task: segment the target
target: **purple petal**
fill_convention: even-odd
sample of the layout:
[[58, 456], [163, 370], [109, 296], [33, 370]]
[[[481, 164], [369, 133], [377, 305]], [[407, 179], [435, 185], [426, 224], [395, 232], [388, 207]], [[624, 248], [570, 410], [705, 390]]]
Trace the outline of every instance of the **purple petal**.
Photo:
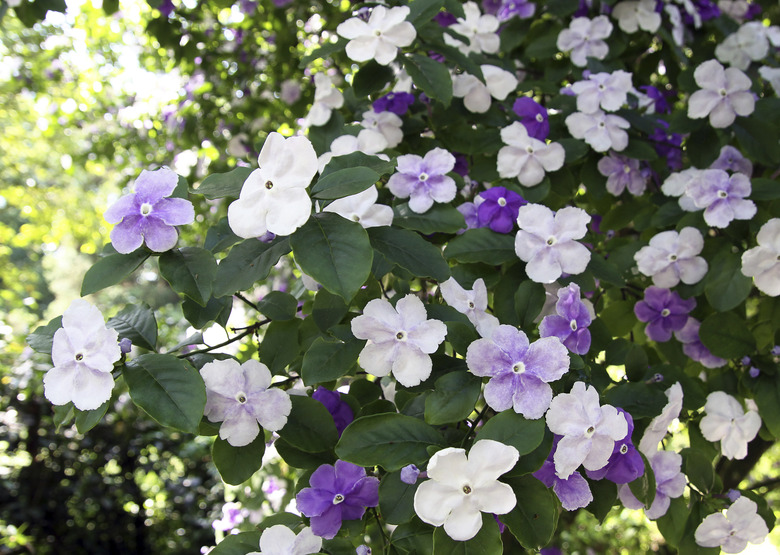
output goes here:
[[318, 467], [311, 476], [309, 480], [310, 487], [327, 490], [332, 493], [336, 493], [336, 469], [331, 465], [324, 464]]
[[143, 227], [143, 233], [146, 244], [152, 251], [159, 252], [165, 252], [171, 249], [175, 246], [178, 239], [178, 233], [175, 228], [166, 224], [161, 220], [150, 216], [146, 218]]
[[154, 205], [152, 214], [168, 225], [183, 225], [192, 223], [194, 220], [194, 209], [192, 203], [188, 200], [180, 198], [164, 198]]
[[541, 418], [549, 407], [552, 397], [552, 388], [546, 383], [532, 375], [522, 373], [519, 377], [513, 398], [514, 402], [514, 410], [528, 419], [536, 419]]
[[513, 401], [516, 385], [517, 376], [511, 371], [497, 377], [492, 378], [485, 387], [484, 393], [485, 399], [489, 406], [498, 412], [509, 409], [513, 406]]
[[168, 168], [161, 168], [154, 171], [143, 170], [135, 182], [135, 191], [139, 204], [148, 203], [153, 205], [161, 199], [170, 196], [177, 186], [179, 177], [174, 171]]
[[111, 230], [110, 237], [113, 246], [119, 253], [126, 254], [133, 252], [143, 244], [143, 237], [140, 223], [141, 216], [131, 216], [124, 219]]
[[314, 534], [325, 539], [332, 539], [337, 534], [341, 527], [342, 521], [342, 510], [341, 505], [333, 505], [331, 502], [331, 506], [322, 514], [318, 516], [311, 517], [311, 529]]
[[296, 502], [298, 509], [306, 516], [313, 517], [321, 515], [326, 512], [329, 508], [333, 506], [333, 494], [323, 489], [309, 488], [304, 488], [296, 495]]

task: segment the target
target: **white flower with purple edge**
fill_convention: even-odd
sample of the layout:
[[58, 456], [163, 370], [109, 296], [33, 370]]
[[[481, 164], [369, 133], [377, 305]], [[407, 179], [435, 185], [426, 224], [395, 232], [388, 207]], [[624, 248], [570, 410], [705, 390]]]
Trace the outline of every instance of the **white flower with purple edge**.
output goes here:
[[434, 202], [444, 203], [452, 201], [457, 193], [457, 187], [454, 179], [445, 174], [453, 170], [456, 161], [454, 156], [444, 149], [437, 147], [430, 151], [423, 157], [414, 154], [402, 155], [397, 158], [397, 172], [390, 177], [387, 184], [389, 190], [398, 198], [409, 198], [409, 208], [416, 213], [423, 213], [430, 209]]
[[497, 161], [497, 171], [502, 178], [511, 178], [516, 177], [521, 185], [528, 187], [536, 186], [543, 181], [546, 172], [556, 171], [562, 167], [565, 159], [565, 151], [559, 143], [552, 142], [548, 144], [529, 135], [525, 126], [519, 122], [515, 122], [500, 130], [501, 137], [506, 146], [502, 147], [499, 151]]
[[754, 501], [742, 495], [723, 513], [714, 513], [707, 516], [695, 530], [694, 537], [697, 544], [703, 547], [720, 547], [724, 553], [740, 553], [746, 548], [748, 543], [761, 544], [769, 533], [769, 529], [762, 517], [757, 514], [758, 506]]
[[447, 334], [447, 328], [443, 322], [433, 319], [428, 319], [425, 307], [420, 299], [412, 294], [408, 294], [397, 302], [395, 308], [385, 299], [372, 299], [365, 307], [362, 315], [354, 318], [351, 322], [351, 331], [356, 338], [368, 340], [361, 352], [358, 361], [361, 367], [374, 376], [381, 377], [392, 373], [396, 380], [407, 388], [417, 385], [429, 377], [432, 369], [431, 353], [435, 352]]
[[607, 114], [600, 109], [591, 113], [575, 112], [566, 117], [565, 122], [570, 133], [574, 138], [582, 139], [597, 152], [605, 152], [609, 150], [620, 151], [624, 150], [628, 144], [628, 133], [624, 130], [630, 128], [629, 122], [622, 117], [612, 114]]
[[283, 390], [271, 387], [271, 374], [267, 366], [257, 360], [251, 359], [240, 365], [234, 358], [209, 362], [201, 368], [200, 373], [206, 387], [207, 399], [204, 414], [212, 422], [221, 422], [219, 436], [235, 448], [250, 444], [259, 435], [260, 427], [272, 432], [283, 428], [291, 411], [292, 405], [288, 394]]
[[515, 251], [519, 258], [526, 263], [526, 273], [530, 279], [539, 283], [553, 283], [564, 273], [574, 275], [584, 272], [590, 260], [590, 251], [576, 240], [584, 237], [587, 232], [587, 226], [591, 218], [584, 210], [574, 207], [565, 207], [555, 212], [542, 204], [528, 204], [519, 208], [518, 223], [520, 229], [515, 238]]
[[586, 113], [593, 113], [600, 109], [610, 112], [620, 109], [626, 102], [628, 92], [632, 90], [632, 74], [621, 69], [610, 73], [603, 72], [590, 74], [586, 80], [578, 81], [572, 84], [571, 89], [577, 96], [577, 110]]
[[709, 117], [710, 124], [716, 128], [725, 128], [733, 123], [737, 115], [742, 116], [750, 115], [754, 111], [755, 105], [755, 99], [750, 90], [752, 83], [749, 77], [738, 69], [732, 67], [725, 69], [717, 60], [708, 60], [698, 66], [694, 72], [694, 78], [697, 84], [701, 89], [694, 92], [689, 99], [688, 117], [694, 119]]
[[722, 455], [729, 459], [744, 459], [748, 452], [747, 444], [755, 438], [761, 426], [761, 418], [757, 412], [753, 410], [744, 411], [738, 400], [732, 396], [722, 391], [714, 391], [708, 395], [704, 410], [705, 414], [700, 423], [701, 434], [709, 441], [714, 442], [720, 441]]
[[149, 249], [156, 252], [164, 252], [174, 248], [178, 239], [178, 233], [175, 226], [188, 224], [194, 221], [194, 209], [191, 201], [181, 198], [170, 198], [178, 183], [179, 177], [173, 170], [164, 167], [154, 171], [143, 170], [135, 182], [134, 193], [122, 197], [105, 211], [104, 217], [108, 223], [116, 224], [110, 234], [112, 244], [118, 253], [127, 254], [136, 250], [145, 242]]
[[666, 288], [674, 287], [681, 281], [686, 284], [693, 284], [699, 282], [707, 272], [708, 268], [707, 262], [701, 257], [697, 256], [703, 248], [703, 238], [698, 229], [691, 227], [685, 227], [679, 232], [671, 230], [659, 233], [650, 239], [649, 245], [641, 248], [634, 256], [639, 271], [643, 274], [652, 278], [654, 284], [659, 287]]
[[51, 352], [54, 367], [47, 371], [43, 379], [45, 397], [55, 405], [64, 405], [71, 401], [78, 410], [94, 410], [110, 399], [114, 384], [113, 371], [114, 365], [121, 357], [117, 330], [106, 328], [104, 317], [97, 308], [84, 299], [75, 299], [63, 314], [61, 328], [56, 331], [53, 337]]
[[525, 333], [511, 325], [499, 325], [488, 338], [479, 339], [470, 344], [467, 351], [466, 360], [469, 370], [477, 376], [490, 378], [484, 392], [485, 400], [492, 409], [498, 412], [511, 408], [528, 419], [538, 419], [542, 417], [549, 406], [553, 396], [552, 388], [548, 384], [561, 378], [569, 370], [569, 360], [568, 351], [557, 337], [545, 337], [530, 344]]
[[459, 312], [466, 315], [482, 337], [489, 337], [499, 324], [498, 318], [487, 313], [488, 300], [487, 289], [482, 278], [475, 280], [471, 290], [466, 290], [452, 277], [439, 285], [442, 296], [446, 303]]
[[714, 227], [725, 228], [733, 219], [750, 220], [758, 211], [754, 202], [744, 198], [751, 194], [751, 183], [748, 176], [738, 173], [729, 176], [726, 171], [718, 169], [702, 170], [700, 178], [693, 181], [686, 190], [686, 195], [690, 197], [697, 208], [704, 208], [704, 219], [707, 224]]
[[374, 59], [379, 65], [388, 65], [397, 57], [398, 48], [410, 46], [416, 37], [416, 31], [413, 25], [405, 20], [411, 11], [408, 6], [388, 8], [377, 4], [372, 10], [367, 22], [356, 16], [339, 24], [337, 28], [337, 34], [349, 40], [346, 47], [347, 56], [353, 61], [362, 62]]
[[278, 524], [265, 529], [262, 534], [259, 543], [260, 551], [251, 552], [246, 555], [307, 555], [319, 553], [322, 547], [322, 538], [315, 535], [310, 527], [305, 527], [296, 535], [294, 531], [284, 525]]
[[761, 226], [756, 237], [758, 245], [744, 252], [741, 259], [742, 263], [741, 271], [743, 275], [754, 278], [754, 283], [759, 290], [770, 296], [776, 297], [780, 295], [780, 218], [772, 218]]
[[610, 37], [613, 27], [606, 16], [600, 15], [591, 20], [586, 17], [577, 17], [572, 20], [568, 28], [562, 30], [557, 37], [557, 48], [563, 52], [570, 51], [570, 57], [573, 64], [578, 67], [585, 67], [587, 63], [587, 58], [591, 57], [601, 60], [605, 58], [609, 51], [609, 47], [603, 39]]

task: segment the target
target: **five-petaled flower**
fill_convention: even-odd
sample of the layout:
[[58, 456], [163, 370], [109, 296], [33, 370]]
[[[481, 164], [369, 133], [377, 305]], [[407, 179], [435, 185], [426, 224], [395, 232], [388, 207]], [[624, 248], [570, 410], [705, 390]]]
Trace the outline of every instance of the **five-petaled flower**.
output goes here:
[[409, 198], [409, 208], [415, 213], [423, 213], [430, 209], [434, 202], [450, 202], [456, 197], [457, 189], [454, 179], [445, 174], [453, 170], [455, 163], [455, 157], [444, 149], [437, 147], [430, 151], [423, 157], [412, 154], [400, 156], [397, 160], [397, 172], [390, 177], [387, 184], [390, 191], [398, 198]]
[[650, 239], [649, 245], [641, 248], [634, 256], [639, 272], [652, 278], [654, 284], [659, 287], [668, 288], [673, 287], [681, 281], [686, 284], [693, 284], [699, 282], [707, 272], [708, 264], [703, 258], [697, 255], [701, 252], [704, 243], [703, 238], [698, 229], [691, 227], [685, 227], [679, 232], [672, 230], [659, 233]]
[[379, 65], [388, 65], [395, 59], [399, 48], [409, 46], [416, 37], [416, 31], [413, 25], [404, 19], [411, 13], [409, 7], [405, 6], [389, 8], [377, 4], [372, 10], [369, 19], [365, 21], [358, 17], [354, 17], [340, 24], [337, 28], [337, 34], [349, 40], [346, 47], [347, 56], [353, 61], [362, 62], [374, 59]]
[[761, 418], [756, 410], [749, 410], [745, 412], [737, 399], [722, 391], [714, 391], [708, 395], [704, 410], [705, 414], [700, 423], [702, 434], [707, 440], [713, 442], [720, 441], [722, 455], [729, 459], [744, 459], [748, 452], [747, 446], [756, 436], [761, 425]]
[[749, 77], [737, 68], [731, 67], [725, 69], [717, 60], [708, 60], [697, 67], [693, 74], [697, 85], [702, 88], [693, 93], [689, 99], [688, 112], [688, 117], [694, 119], [703, 118], [709, 115], [709, 123], [716, 128], [724, 128], [730, 126], [734, 121], [737, 115], [742, 116], [750, 115], [754, 111], [755, 105], [755, 100], [750, 90], [752, 83]]
[[759, 544], [764, 541], [769, 532], [766, 522], [757, 514], [758, 506], [754, 501], [742, 495], [724, 513], [714, 513], [707, 516], [695, 530], [694, 537], [697, 544], [703, 547], [720, 547], [724, 553], [740, 553], [746, 548], [748, 543]]
[[530, 136], [525, 126], [519, 122], [515, 122], [501, 130], [501, 139], [506, 145], [499, 150], [497, 162], [497, 170], [500, 176], [506, 178], [516, 177], [521, 185], [528, 187], [535, 186], [542, 182], [546, 172], [556, 171], [562, 167], [565, 159], [565, 151], [559, 143], [552, 142], [548, 144], [542, 141]]
[[741, 259], [742, 263], [741, 271], [745, 276], [753, 277], [756, 287], [767, 295], [775, 297], [780, 295], [780, 218], [772, 218], [761, 226], [756, 237], [758, 245], [744, 252]]
[[591, 334], [587, 328], [595, 317], [592, 305], [587, 301], [583, 302], [580, 296], [580, 289], [577, 284], [573, 283], [557, 291], [556, 313], [545, 316], [539, 326], [540, 337], [556, 337], [571, 351], [582, 356], [589, 351], [591, 343]]
[[265, 529], [261, 535], [259, 545], [260, 551], [251, 552], [246, 555], [307, 555], [319, 553], [322, 547], [322, 538], [315, 535], [310, 527], [305, 527], [296, 535], [294, 531], [284, 525], [278, 524]]

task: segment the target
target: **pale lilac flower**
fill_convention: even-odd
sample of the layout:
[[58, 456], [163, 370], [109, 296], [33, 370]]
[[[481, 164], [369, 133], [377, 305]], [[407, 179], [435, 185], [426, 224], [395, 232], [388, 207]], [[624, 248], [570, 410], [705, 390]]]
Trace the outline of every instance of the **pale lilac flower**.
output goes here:
[[733, 173], [741, 173], [751, 178], [753, 170], [753, 165], [750, 159], [744, 157], [738, 149], [730, 145], [726, 145], [721, 148], [720, 154], [717, 159], [710, 165], [710, 169], [716, 169], [729, 171]]
[[640, 170], [640, 161], [611, 152], [610, 154], [600, 159], [597, 166], [598, 170], [603, 176], [607, 177], [606, 190], [617, 197], [626, 189], [634, 196], [642, 195], [646, 189], [647, 179]]
[[542, 482], [548, 488], [552, 487], [553, 491], [561, 502], [563, 508], [568, 511], [573, 511], [587, 506], [594, 499], [588, 483], [579, 472], [575, 471], [566, 478], [559, 477], [555, 471], [554, 456], [559, 442], [562, 436], [554, 436], [553, 447], [550, 453], [540, 469], [533, 473], [533, 476]]
[[696, 298], [682, 299], [677, 292], [653, 286], [649, 286], [645, 291], [644, 299], [636, 303], [634, 307], [634, 313], [640, 321], [649, 323], [644, 330], [649, 339], [658, 342], [664, 342], [671, 339], [673, 331], [681, 330], [687, 322], [689, 313], [696, 305]]
[[292, 105], [300, 99], [301, 95], [301, 86], [296, 80], [288, 79], [282, 82], [280, 92], [280, 99], [288, 105]]
[[725, 128], [733, 123], [737, 115], [742, 116], [750, 115], [754, 111], [755, 101], [750, 89], [752, 83], [749, 77], [738, 69], [732, 67], [725, 69], [717, 60], [708, 60], [697, 67], [694, 73], [694, 78], [697, 84], [701, 89], [693, 93], [689, 100], [688, 117], [694, 119], [702, 118], [708, 116], [711, 125], [716, 128]]
[[671, 424], [674, 420], [678, 418], [682, 409], [683, 397], [683, 389], [678, 381], [666, 390], [665, 394], [668, 400], [661, 413], [652, 420], [645, 431], [639, 445], [639, 449], [649, 460], [658, 450], [658, 445], [666, 435]]
[[112, 372], [114, 365], [121, 357], [117, 330], [106, 328], [104, 317], [97, 308], [83, 299], [75, 299], [62, 316], [62, 327], [54, 333], [51, 351], [53, 366], [45, 375], [43, 379], [45, 397], [55, 405], [64, 405], [70, 402], [79, 410], [83, 411], [96, 409], [110, 399], [114, 383]]
[[514, 113], [519, 117], [529, 136], [544, 142], [549, 134], [549, 127], [548, 114], [546, 109], [530, 97], [525, 96], [521, 96], [514, 101], [513, 108]]
[[[667, 451], [659, 451], [648, 458], [655, 477], [656, 485], [656, 494], [650, 507], [645, 509], [645, 515], [652, 520], [662, 517], [668, 510], [672, 498], [680, 497], [684, 492], [687, 482], [685, 475], [681, 472], [682, 458], [678, 453]], [[625, 508], [638, 509], [645, 507], [632, 493], [628, 484], [622, 484], [618, 490], [619, 497]]]
[[519, 194], [500, 186], [496, 186], [482, 192], [477, 196], [483, 200], [477, 208], [478, 222], [478, 227], [488, 227], [495, 232], [507, 234], [513, 230], [516, 222], [520, 206], [528, 203]]
[[754, 501], [742, 495], [724, 513], [714, 513], [707, 516], [696, 529], [694, 536], [696, 543], [703, 547], [720, 547], [724, 553], [740, 553], [746, 548], [748, 543], [761, 544], [769, 533], [766, 523], [761, 516], [757, 514], [758, 506]]
[[481, 68], [485, 83], [475, 76], [465, 73], [453, 75], [453, 97], [464, 99], [464, 105], [471, 113], [485, 113], [490, 107], [492, 97], [498, 100], [503, 100], [516, 89], [518, 82], [517, 78], [511, 73], [496, 66], [482, 64]]
[[679, 232], [671, 230], [656, 234], [650, 241], [648, 246], [642, 247], [634, 256], [639, 271], [646, 276], [651, 276], [654, 284], [659, 287], [668, 288], [673, 287], [681, 281], [686, 284], [693, 284], [699, 282], [707, 272], [708, 266], [706, 261], [698, 255], [703, 247], [703, 238], [698, 229], [691, 227], [685, 227]]
[[[461, 234], [469, 229], [474, 229], [480, 227], [478, 216], [478, 204], [470, 202], [465, 202], [456, 207], [456, 208], [464, 217], [466, 225], [466, 229], [459, 230], [458, 234]], [[480, 199], [478, 196], [476, 200]]]
[[517, 449], [492, 440], [478, 440], [472, 447], [467, 457], [464, 449], [450, 447], [436, 452], [430, 459], [427, 472], [430, 479], [419, 485], [414, 497], [414, 508], [417, 515], [422, 521], [435, 526], [443, 526], [446, 533], [455, 541], [467, 541], [478, 533], [482, 525], [481, 513], [506, 514], [514, 508], [517, 501], [511, 486], [498, 481], [498, 477], [512, 469], [520, 457]]
[[402, 119], [397, 115], [389, 111], [381, 112], [376, 112], [371, 109], [363, 113], [363, 119], [360, 124], [366, 129], [380, 133], [386, 141], [386, 148], [393, 148], [403, 141]]
[[593, 307], [590, 303], [586, 304], [580, 299], [580, 289], [577, 284], [572, 283], [557, 291], [558, 300], [556, 304], [556, 313], [544, 317], [539, 327], [539, 333], [541, 337], [556, 337], [571, 351], [580, 355], [586, 354], [590, 350], [591, 338], [590, 332], [587, 328], [594, 317]]
[[143, 170], [136, 180], [134, 193], [122, 197], [105, 211], [104, 217], [108, 223], [117, 224], [110, 233], [112, 243], [117, 252], [124, 254], [133, 252], [145, 242], [149, 249], [156, 252], [164, 252], [174, 248], [178, 239], [178, 233], [175, 226], [193, 223], [195, 214], [193, 206], [190, 201], [182, 198], [169, 198], [178, 184], [179, 177], [173, 170], [164, 167], [154, 171]]
[[701, 342], [699, 335], [700, 322], [691, 316], [682, 329], [674, 332], [675, 337], [683, 346], [683, 353], [690, 358], [708, 368], [717, 368], [725, 365], [728, 361], [712, 354]]
[[397, 172], [390, 177], [387, 184], [389, 190], [398, 198], [409, 198], [409, 206], [412, 211], [418, 213], [423, 213], [430, 209], [434, 202], [444, 203], [452, 201], [456, 197], [457, 189], [454, 179], [445, 174], [453, 170], [455, 163], [455, 157], [444, 149], [438, 147], [428, 152], [424, 158], [414, 154], [402, 155], [397, 158]]
[[720, 441], [722, 455], [729, 459], [744, 459], [748, 452], [748, 443], [755, 438], [761, 426], [761, 418], [757, 412], [753, 410], [744, 411], [738, 400], [732, 396], [722, 391], [714, 391], [708, 395], [704, 410], [705, 414], [700, 423], [702, 435], [709, 441], [714, 442]]
[[500, 130], [501, 138], [506, 145], [499, 150], [497, 161], [497, 171], [502, 178], [511, 178], [516, 177], [521, 185], [530, 187], [540, 184], [546, 172], [556, 171], [562, 167], [565, 159], [565, 151], [559, 143], [552, 142], [548, 144], [530, 136], [525, 126], [519, 122], [515, 122]]
[[332, 110], [340, 108], [344, 102], [343, 94], [337, 89], [327, 74], [320, 72], [314, 75], [315, 92], [314, 101], [306, 118], [306, 126], [321, 126], [326, 124], [329, 120], [331, 116]]
[[414, 485], [421, 473], [417, 466], [413, 464], [408, 465], [403, 467], [400, 472], [400, 480], [404, 483], [410, 485]]
[[661, 187], [662, 192], [667, 196], [672, 196], [679, 197], [678, 203], [683, 210], [693, 212], [699, 210], [691, 196], [687, 194], [692, 185], [698, 181], [703, 179], [705, 170], [701, 170], [694, 167], [691, 167], [684, 170], [670, 174], [664, 181]]
[[343, 520], [354, 520], [362, 518], [367, 507], [377, 507], [379, 500], [379, 478], [367, 476], [365, 469], [349, 462], [337, 460], [335, 465], [322, 465], [316, 469], [309, 479], [310, 486], [301, 490], [296, 497], [297, 508], [304, 515], [311, 519], [311, 529], [314, 534], [325, 539], [333, 539], [340, 529]]
[[228, 532], [235, 528], [242, 523], [248, 511], [242, 508], [238, 503], [228, 502], [222, 506], [222, 518], [212, 522], [212, 528], [218, 531], [224, 532]]
[[631, 438], [634, 428], [633, 417], [623, 409], [617, 408], [618, 412], [626, 418], [628, 429], [626, 436], [621, 440], [616, 442], [607, 465], [596, 471], [587, 470], [587, 474], [590, 479], [597, 480], [606, 479], [617, 484], [626, 484], [631, 482], [643, 475], [645, 470], [643, 459], [634, 445]]
[[780, 296], [780, 218], [772, 218], [761, 226], [756, 237], [758, 246], [752, 248], [743, 253], [741, 271], [743, 275], [754, 278], [754, 283], [759, 290], [772, 297]]
[[600, 108], [607, 112], [612, 112], [621, 108], [627, 102], [627, 93], [633, 89], [632, 80], [632, 74], [622, 70], [618, 70], [611, 73], [602, 72], [588, 75], [587, 79], [573, 83], [571, 89], [577, 96], [577, 110], [586, 113], [594, 113]]
[[466, 359], [469, 370], [477, 376], [490, 378], [484, 392], [486, 402], [494, 410], [498, 412], [511, 409], [529, 419], [537, 419], [542, 417], [549, 406], [553, 396], [552, 388], [547, 384], [561, 378], [569, 369], [569, 358], [567, 350], [557, 337], [545, 337], [530, 344], [525, 333], [511, 325], [499, 325], [489, 338], [483, 338], [475, 341], [468, 347]]
[[496, 317], [486, 312], [488, 303], [487, 291], [483, 278], [474, 281], [472, 290], [466, 290], [452, 277], [438, 285], [445, 302], [459, 312], [466, 315], [482, 337], [489, 337], [500, 323]]
[[761, 21], [744, 23], [736, 32], [729, 35], [715, 47], [715, 55], [719, 61], [743, 71], [748, 69], [752, 61], [761, 61], [769, 54], [770, 42], [775, 46], [780, 46], [780, 28], [775, 25], [766, 28]]
[[395, 308], [385, 299], [372, 299], [365, 307], [362, 315], [354, 318], [351, 322], [351, 329], [356, 338], [368, 340], [359, 357], [359, 365], [369, 373], [378, 377], [386, 376], [392, 372], [397, 381], [406, 387], [411, 387], [417, 385], [429, 377], [432, 369], [431, 353], [435, 352], [447, 333], [446, 325], [442, 322], [434, 319], [429, 320], [422, 301], [411, 293], [398, 301]]
[[608, 462], [616, 442], [626, 437], [628, 430], [626, 418], [610, 405], [600, 406], [598, 393], [594, 386], [586, 386], [585, 382], [577, 381], [569, 394], [558, 394], [552, 401], [546, 416], [547, 426], [553, 433], [564, 436], [558, 444], [554, 457], [556, 474], [562, 478], [567, 478], [582, 464], [588, 470], [597, 470], [605, 466]]
[[392, 208], [385, 205], [377, 204], [378, 194], [377, 186], [373, 185], [362, 192], [335, 200], [323, 208], [323, 212], [336, 213], [344, 218], [358, 223], [365, 228], [384, 226], [391, 226], [394, 216]]
[[219, 433], [220, 437], [234, 447], [249, 445], [260, 434], [260, 427], [272, 432], [283, 428], [291, 411], [292, 405], [287, 392], [277, 388], [271, 388], [271, 374], [267, 366], [257, 360], [251, 359], [240, 365], [234, 358], [209, 362], [201, 368], [200, 373], [205, 383], [207, 398], [204, 414], [212, 422], [222, 422]]
[[399, 48], [409, 46], [416, 37], [416, 31], [413, 25], [405, 20], [411, 11], [408, 6], [388, 8], [378, 5], [372, 9], [371, 14], [367, 22], [355, 16], [341, 23], [337, 28], [337, 34], [349, 40], [346, 49], [347, 56], [352, 60], [358, 62], [363, 62], [373, 59], [380, 65], [388, 65], [395, 59]]
[[756, 206], [752, 201], [744, 199], [751, 193], [750, 178], [737, 172], [730, 177], [726, 171], [717, 169], [703, 170], [700, 178], [693, 181], [686, 190], [686, 195], [690, 197], [697, 208], [705, 208], [704, 219], [707, 224], [714, 227], [725, 228], [733, 219], [750, 220], [757, 212]]
[[286, 526], [279, 524], [265, 529], [262, 534], [259, 542], [260, 552], [251, 552], [246, 555], [306, 555], [319, 553], [322, 548], [322, 538], [315, 535], [310, 527], [305, 527], [297, 534]]
[[349, 404], [341, 399], [341, 394], [337, 391], [331, 391], [321, 386], [312, 393], [312, 398], [324, 405], [333, 418], [337, 430], [340, 437], [344, 430], [354, 419], [354, 414]]
[[318, 169], [317, 157], [311, 142], [304, 136], [283, 137], [280, 133], [273, 132], [269, 134], [258, 157], [259, 168], [253, 171], [244, 183], [238, 199], [229, 205], [228, 212], [228, 222], [231, 229], [238, 237], [248, 238], [259, 237], [268, 232], [281, 236], [286, 236], [291, 234], [309, 219], [311, 212], [311, 201], [306, 190]]
[[639, 0], [637, 1], [622, 1], [615, 5], [611, 13], [612, 17], [618, 20], [618, 26], [625, 32], [631, 34], [635, 33], [640, 28], [651, 33], [655, 33], [661, 25], [661, 15], [655, 11], [656, 4], [656, 0]]
[[132, 346], [132, 341], [128, 338], [122, 338], [119, 342], [119, 346], [122, 354], [128, 354], [131, 352]]
[[359, 546], [356, 549], [356, 555], [372, 555], [372, 550], [368, 545], [364, 544]]
[[764, 65], [760, 67], [758, 71], [760, 76], [771, 85], [774, 90], [776, 95], [780, 97], [780, 68], [776, 68]]
[[578, 67], [585, 67], [587, 63], [587, 57], [592, 57], [601, 60], [605, 58], [609, 51], [609, 47], [604, 40], [610, 36], [613, 27], [606, 16], [600, 15], [591, 20], [586, 17], [577, 17], [572, 20], [568, 28], [561, 31], [557, 39], [557, 48], [563, 52], [570, 51], [571, 62]]
[[554, 213], [548, 207], [538, 204], [527, 204], [519, 209], [518, 224], [520, 228], [515, 238], [515, 251], [518, 257], [526, 263], [526, 273], [530, 279], [539, 283], [553, 283], [564, 273], [574, 275], [584, 272], [590, 260], [590, 251], [575, 239], [582, 239], [587, 231], [587, 225], [591, 218], [584, 210], [574, 207], [565, 207]]
[[628, 144], [628, 133], [624, 130], [630, 128], [629, 122], [622, 117], [612, 114], [607, 114], [599, 109], [591, 113], [575, 112], [566, 117], [565, 122], [570, 133], [574, 138], [582, 139], [597, 152], [605, 152], [611, 149], [618, 152], [624, 150]]
[[500, 22], [504, 22], [516, 16], [521, 19], [526, 19], [532, 17], [534, 14], [536, 9], [536, 5], [528, 0], [503, 0], [496, 14]]
[[476, 2], [468, 1], [463, 6], [465, 18], [457, 18], [456, 22], [449, 26], [452, 30], [468, 39], [468, 45], [446, 33], [442, 34], [446, 45], [457, 47], [465, 56], [472, 52], [492, 54], [498, 52], [500, 41], [497, 31], [499, 26], [499, 21], [494, 15], [482, 14]]

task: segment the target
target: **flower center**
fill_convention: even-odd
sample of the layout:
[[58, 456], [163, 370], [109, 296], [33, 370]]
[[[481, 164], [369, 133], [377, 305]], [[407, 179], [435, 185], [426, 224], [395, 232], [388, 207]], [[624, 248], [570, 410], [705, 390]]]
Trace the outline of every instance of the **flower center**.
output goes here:
[[535, 117], [535, 119], [538, 121], [536, 122], [542, 123], [544, 120], [544, 116], [543, 118], [542, 114], [537, 114]]
[[667, 317], [670, 315], [670, 311], [668, 308], [664, 308], [661, 312], [661, 316], [663, 317]]
[[556, 242], [556, 238], [554, 237], [549, 237], [546, 242], [547, 245], [550, 246], [554, 245]]
[[605, 126], [605, 122], [601, 121], [603, 122], [599, 122], [598, 125], [600, 128], [604, 128]]
[[675, 262], [677, 259], [678, 258], [676, 254], [670, 254], [668, 258], [669, 261], [671, 262]]
[[336, 494], [333, 499], [332, 503], [335, 505], [339, 504], [345, 500], [344, 496], [341, 494]]
[[142, 216], [147, 216], [151, 213], [153, 208], [151, 204], [149, 203], [143, 203], [141, 206], [140, 211]]
[[378, 29], [374, 31], [375, 36], [379, 37], [379, 36], [383, 35], [382, 34], [381, 30]]
[[429, 177], [430, 176], [426, 173], [424, 172], [419, 175], [419, 181], [426, 181]]
[[497, 204], [502, 207], [505, 207], [507, 203], [506, 199], [504, 197], [500, 197], [497, 201]]
[[405, 341], [406, 339], [406, 333], [403, 331], [398, 331], [396, 335], [397, 340], [401, 341]]
[[247, 397], [245, 393], [243, 392], [239, 392], [235, 397], [236, 401], [237, 401], [241, 404], [245, 404], [247, 401]]
[[626, 454], [628, 450], [628, 446], [625, 444], [621, 446], [620, 451], [621, 454]]
[[589, 426], [585, 432], [585, 437], [588, 438], [589, 438], [593, 435], [595, 431], [595, 427], [593, 426]]
[[625, 174], [627, 174], [631, 172], [631, 167], [627, 164], [625, 165], [623, 170]]
[[82, 361], [84, 357], [84, 356], [81, 352], [75, 354], [75, 360], [78, 362]]
[[475, 307], [475, 305], [473, 301], [469, 301], [468, 303], [468, 307], [471, 309], [474, 309]]
[[718, 197], [723, 198], [727, 198], [728, 194], [726, 191], [720, 190], [717, 193]]
[[265, 184], [266, 189], [271, 190], [273, 187], [274, 186], [272, 181], [268, 180]]
[[468, 485], [464, 485], [462, 488], [463, 493], [468, 495], [469, 494], [472, 492], [472, 488]]
[[723, 88], [719, 90], [719, 94], [723, 97], [727, 96], [727, 91]]
[[528, 146], [526, 149], [529, 154], [533, 154], [534, 150], [531, 146]]
[[353, 221], [358, 222], [360, 222], [360, 217], [357, 215], [353, 215], [352, 217]]
[[578, 328], [577, 323], [575, 319], [572, 319], [570, 322], [570, 327], [572, 331], [577, 331]]
[[603, 84], [599, 84], [598, 87], [598, 88], [600, 91], [604, 91], [605, 90], [605, 86]]
[[513, 365], [512, 370], [514, 373], [519, 374], [523, 374], [526, 370], [526, 368], [523, 362], [518, 362]]

